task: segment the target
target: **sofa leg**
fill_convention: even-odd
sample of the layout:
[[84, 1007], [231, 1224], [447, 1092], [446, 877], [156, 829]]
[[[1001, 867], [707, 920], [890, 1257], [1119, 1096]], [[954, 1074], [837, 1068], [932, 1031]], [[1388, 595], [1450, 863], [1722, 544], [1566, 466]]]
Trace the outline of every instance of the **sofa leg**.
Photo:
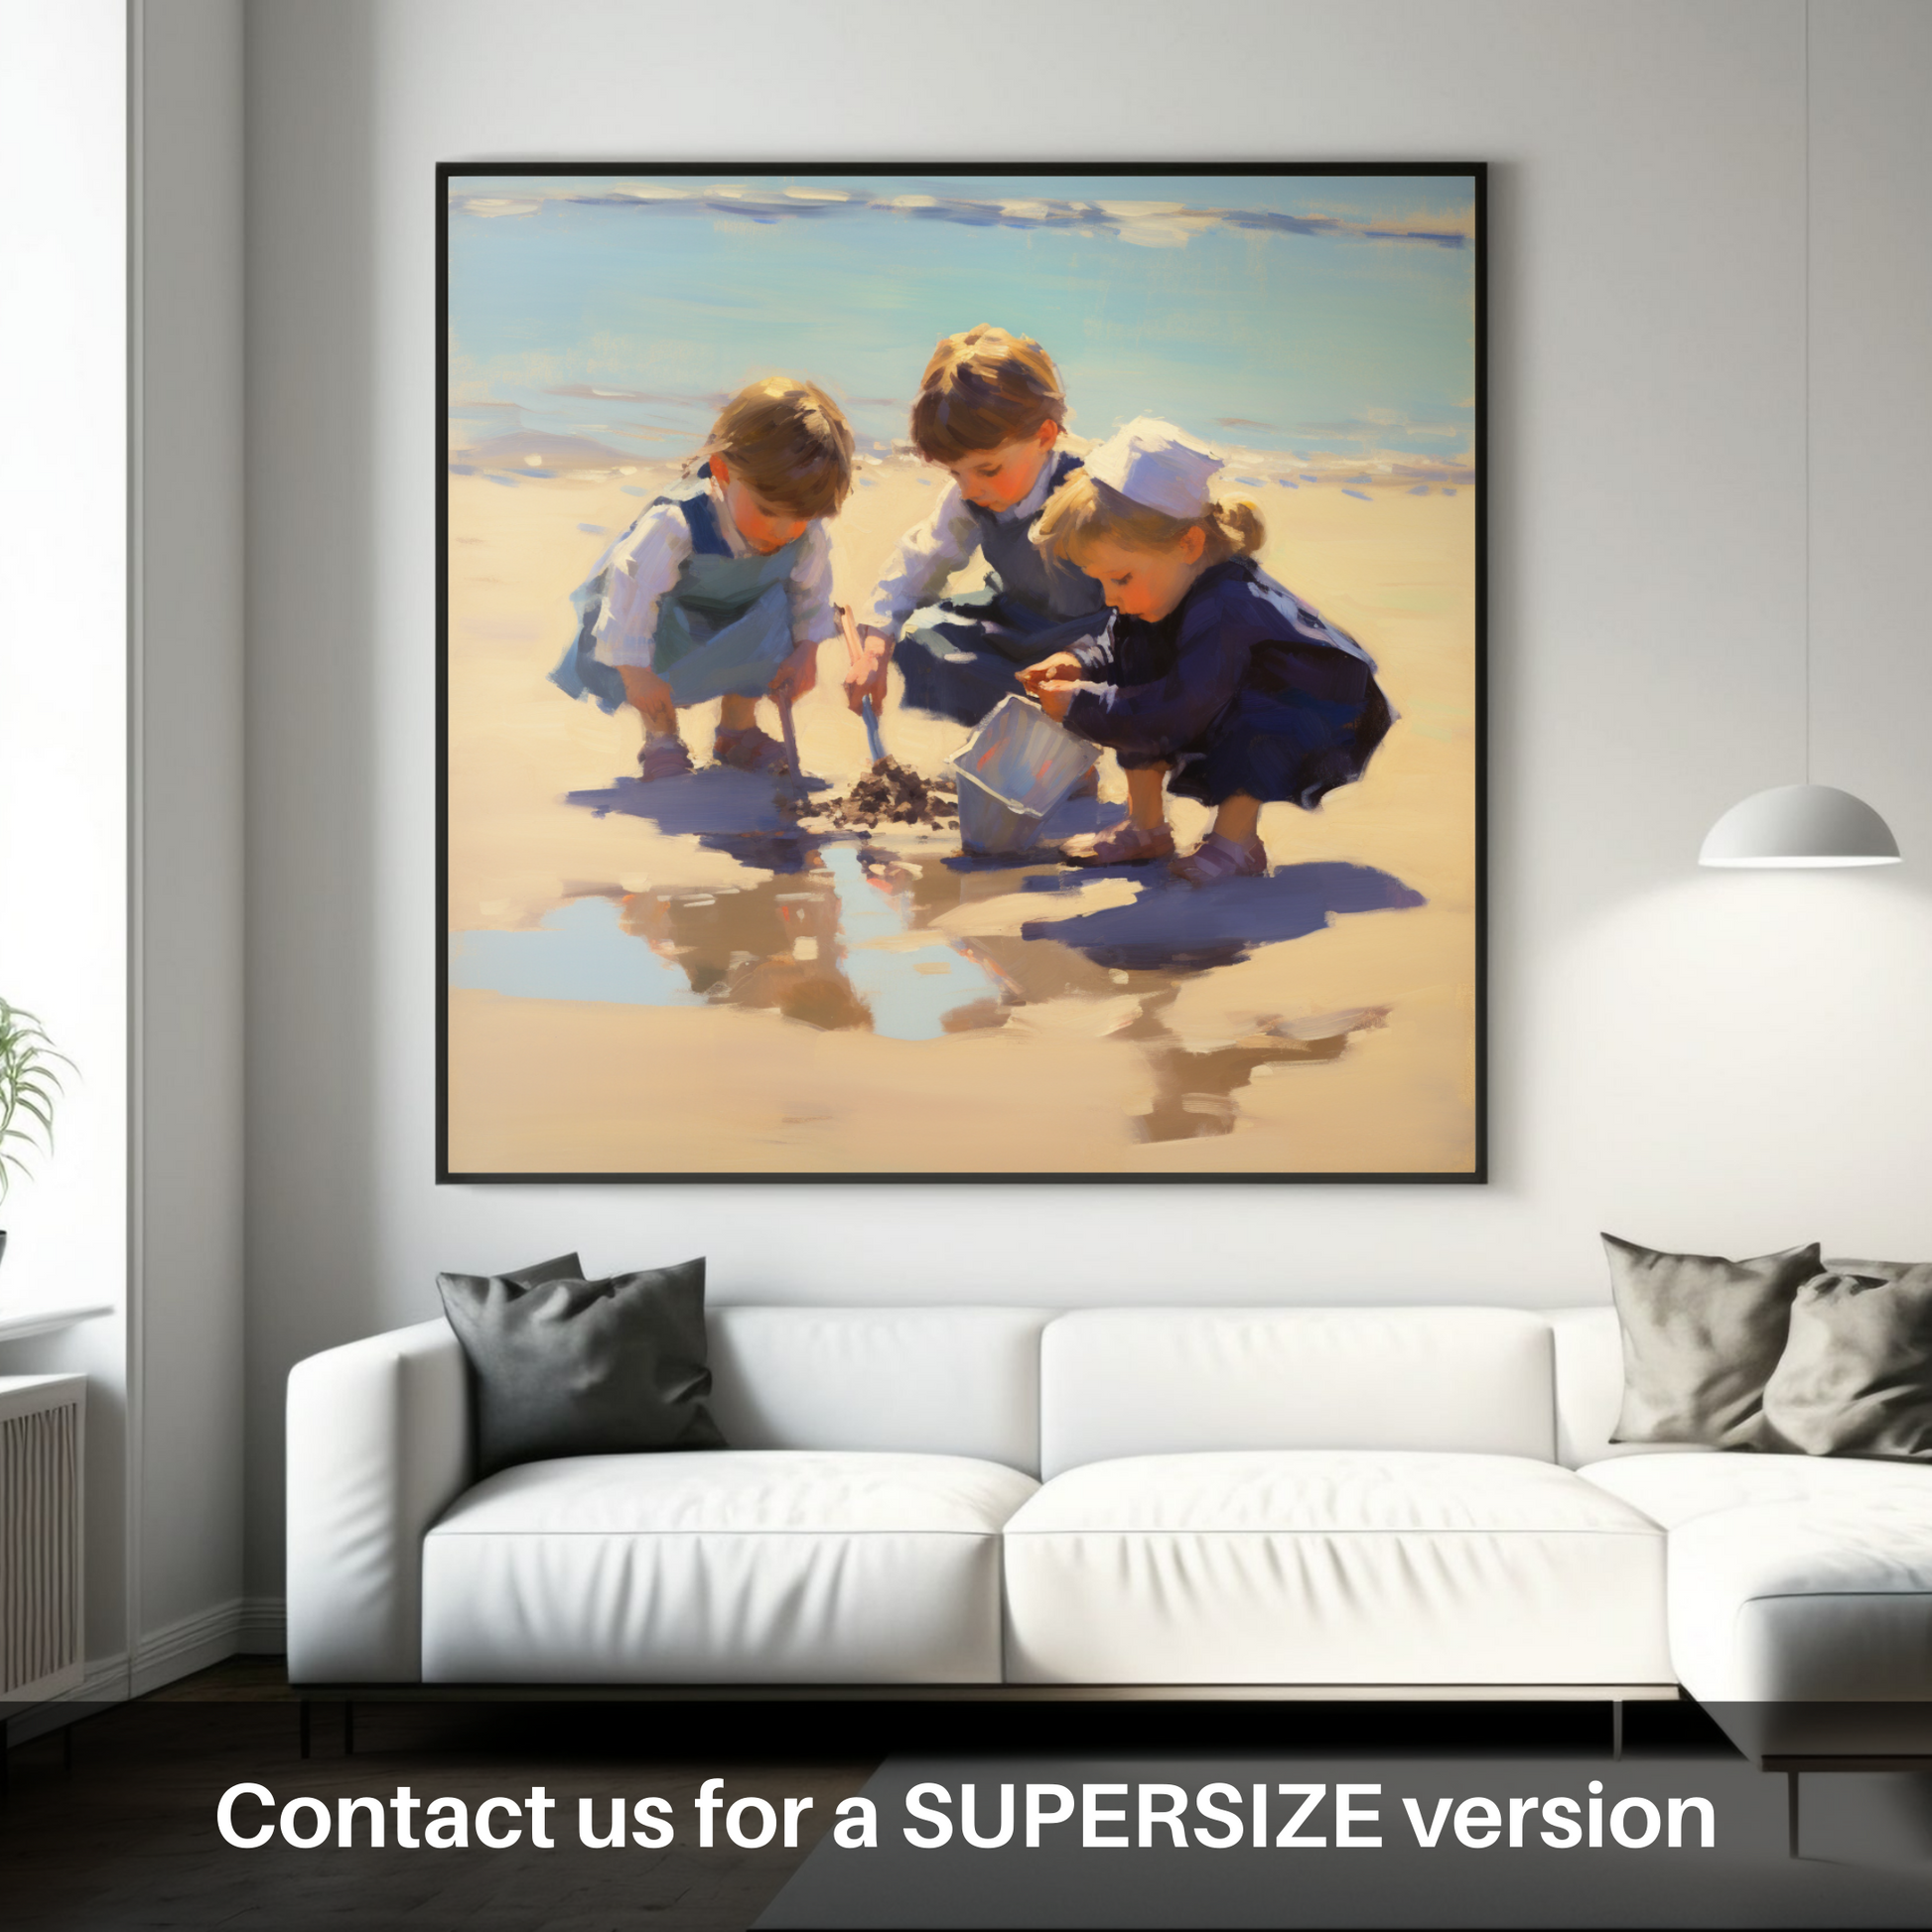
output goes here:
[[305, 1697], [300, 1702], [300, 1756], [304, 1759], [310, 1758], [312, 1743], [312, 1701]]
[[1611, 1752], [1613, 1760], [1620, 1760], [1623, 1753], [1624, 1700], [1611, 1700]]
[[1787, 1770], [1787, 1857], [1796, 1860], [1799, 1856], [1800, 1806], [1799, 1773], [1795, 1770]]

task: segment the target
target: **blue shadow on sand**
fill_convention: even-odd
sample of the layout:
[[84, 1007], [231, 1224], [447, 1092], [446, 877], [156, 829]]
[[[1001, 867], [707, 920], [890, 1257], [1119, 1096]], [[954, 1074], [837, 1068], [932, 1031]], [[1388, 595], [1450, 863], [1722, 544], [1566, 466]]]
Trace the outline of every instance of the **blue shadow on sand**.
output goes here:
[[[684, 776], [650, 780], [621, 775], [605, 788], [567, 792], [565, 802], [602, 816], [612, 813], [646, 819], [668, 834], [696, 836], [703, 846], [728, 853], [744, 863], [780, 874], [800, 871], [807, 841], [779, 805], [785, 780], [715, 765]], [[828, 790], [826, 781], [806, 776], [801, 789], [807, 794]]]
[[[1236, 962], [1256, 946], [1299, 938], [1325, 927], [1336, 914], [1415, 908], [1426, 902], [1422, 895], [1385, 872], [1339, 861], [1278, 867], [1268, 877], [1231, 880], [1198, 888], [1135, 867], [1097, 868], [1083, 874], [1084, 879], [1129, 878], [1144, 887], [1132, 903], [1061, 917], [1026, 921], [1022, 938], [1053, 940], [1076, 949], [1108, 969], [1202, 968]], [[1049, 895], [1064, 888], [1057, 878], [1029, 881], [1026, 888]]]

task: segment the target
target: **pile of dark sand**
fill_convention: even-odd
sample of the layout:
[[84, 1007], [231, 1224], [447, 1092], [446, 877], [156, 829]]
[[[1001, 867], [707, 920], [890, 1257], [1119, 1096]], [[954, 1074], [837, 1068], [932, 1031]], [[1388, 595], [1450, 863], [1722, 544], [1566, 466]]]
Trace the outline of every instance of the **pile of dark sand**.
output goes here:
[[945, 781], [931, 781], [890, 757], [877, 760], [844, 797], [826, 800], [780, 797], [780, 808], [804, 830], [822, 832], [847, 830], [872, 831], [883, 825], [924, 826], [934, 829], [954, 829], [958, 823], [955, 785]]

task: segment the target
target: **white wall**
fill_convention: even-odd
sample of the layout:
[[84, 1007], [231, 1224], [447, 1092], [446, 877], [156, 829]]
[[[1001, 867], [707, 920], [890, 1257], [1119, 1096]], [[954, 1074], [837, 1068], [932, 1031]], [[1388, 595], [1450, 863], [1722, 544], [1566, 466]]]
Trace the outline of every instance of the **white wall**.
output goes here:
[[[281, 1379], [293, 1359], [334, 1341], [432, 1313], [438, 1268], [493, 1268], [574, 1245], [598, 1268], [707, 1251], [721, 1299], [1587, 1299], [1603, 1295], [1599, 1227], [1662, 1245], [1750, 1253], [1816, 1236], [1843, 1250], [1932, 1253], [1925, 1217], [1932, 806], [1915, 714], [1930, 698], [1913, 562], [1932, 511], [1927, 355], [1932, 11], [1905, 0], [1815, 0], [1817, 776], [1863, 792], [1920, 862], [1887, 876], [1701, 876], [1692, 861], [1707, 824], [1742, 792], [1801, 775], [1803, 552], [1802, 15], [1798, 0], [1232, 0], [1206, 13], [1124, 0], [1106, 10], [980, 0], [970, 17], [992, 46], [1029, 51], [1030, 77], [948, 96], [958, 13], [867, 0], [817, 10], [741, 0], [726, 36], [716, 10], [568, 0], [255, 0], [249, 5], [249, 1564], [252, 1588], [277, 1587]], [[1491, 1184], [1485, 1187], [434, 1187], [435, 162], [470, 159], [730, 160], [1488, 159], [1492, 169]]]

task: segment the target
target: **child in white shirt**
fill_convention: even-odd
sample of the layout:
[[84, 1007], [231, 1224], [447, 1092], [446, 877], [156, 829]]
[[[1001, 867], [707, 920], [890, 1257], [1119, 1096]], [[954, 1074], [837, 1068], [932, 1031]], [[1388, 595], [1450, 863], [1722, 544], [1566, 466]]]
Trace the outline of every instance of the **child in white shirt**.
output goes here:
[[[888, 662], [900, 665], [907, 705], [968, 724], [979, 722], [1006, 694], [1019, 691], [1018, 670], [1093, 629], [1105, 618], [1104, 601], [1090, 576], [1035, 547], [1033, 530], [1051, 491], [1080, 468], [1080, 459], [1056, 448], [1067, 409], [1057, 372], [1038, 343], [983, 325], [942, 341], [929, 362], [911, 413], [911, 437], [921, 456], [947, 470], [953, 480], [930, 519], [906, 534], [861, 618], [860, 649], [845, 684], [854, 711], [870, 696], [877, 709], [886, 703]], [[932, 601], [950, 576], [979, 554], [989, 567], [988, 589]]]
[[572, 696], [591, 698], [609, 713], [630, 703], [644, 721], [639, 765], [645, 780], [689, 773], [694, 766], [678, 731], [677, 710], [721, 700], [713, 757], [727, 765], [765, 773], [784, 769], [783, 747], [758, 726], [755, 709], [760, 695], [795, 703], [815, 686], [817, 646], [839, 629], [831, 598], [830, 540], [823, 520], [836, 512], [851, 487], [853, 436], [842, 414], [825, 392], [802, 380], [772, 377], [742, 390], [722, 411], [692, 476], [654, 500], [610, 547], [575, 595], [578, 630], [551, 679]]

